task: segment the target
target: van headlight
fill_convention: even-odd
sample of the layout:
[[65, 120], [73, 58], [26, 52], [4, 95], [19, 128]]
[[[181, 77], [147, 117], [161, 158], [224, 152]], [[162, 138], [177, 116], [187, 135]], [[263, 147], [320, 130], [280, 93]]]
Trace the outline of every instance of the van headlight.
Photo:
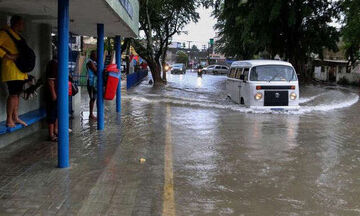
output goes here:
[[293, 91], [290, 95], [290, 99], [292, 100], [296, 100], [297, 98], [297, 94], [294, 92]]
[[263, 94], [261, 93], [256, 93], [254, 97], [256, 101], [257, 100], [261, 100], [263, 96]]

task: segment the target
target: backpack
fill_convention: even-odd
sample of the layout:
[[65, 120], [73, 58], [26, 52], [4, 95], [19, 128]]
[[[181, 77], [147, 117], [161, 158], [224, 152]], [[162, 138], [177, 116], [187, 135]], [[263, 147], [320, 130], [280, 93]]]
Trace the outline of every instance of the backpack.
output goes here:
[[34, 52], [27, 44], [24, 38], [20, 36], [20, 38], [22, 39], [18, 40], [7, 30], [6, 29], [7, 34], [8, 34], [15, 44], [19, 54], [18, 55], [17, 59], [14, 61], [19, 70], [24, 73], [28, 73], [32, 71], [34, 69], [35, 65], [36, 57]]

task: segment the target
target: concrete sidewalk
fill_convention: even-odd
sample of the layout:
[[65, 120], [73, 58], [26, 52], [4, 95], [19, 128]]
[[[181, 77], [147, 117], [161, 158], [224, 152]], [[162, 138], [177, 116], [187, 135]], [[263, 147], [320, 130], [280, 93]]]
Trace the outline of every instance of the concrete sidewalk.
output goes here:
[[[160, 215], [162, 207], [163, 168], [164, 134], [161, 132], [166, 123], [161, 115], [155, 116], [153, 121], [149, 121], [150, 115], [135, 110], [144, 110], [142, 105], [135, 106], [125, 101], [122, 117], [114, 112], [115, 105], [111, 102], [106, 107], [106, 129], [102, 132], [96, 131], [96, 122], [89, 122], [87, 118], [88, 113], [84, 112], [84, 116], [72, 121], [73, 131], [70, 137], [71, 169], [57, 169], [57, 144], [46, 141], [46, 129], [0, 150], [0, 216], [11, 215]], [[139, 158], [146, 158], [146, 163], [140, 163]], [[155, 131], [154, 122], [159, 130]], [[85, 111], [87, 106], [83, 104]]]

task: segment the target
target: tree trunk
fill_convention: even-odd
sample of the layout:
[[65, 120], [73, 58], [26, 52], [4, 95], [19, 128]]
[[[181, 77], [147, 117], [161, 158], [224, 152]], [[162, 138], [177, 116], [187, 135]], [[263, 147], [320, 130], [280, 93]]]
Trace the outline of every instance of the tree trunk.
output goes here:
[[167, 71], [165, 70], [166, 60], [167, 55], [168, 43], [169, 45], [168, 39], [165, 45], [164, 50], [164, 51], [162, 55], [162, 59], [161, 62], [163, 70], [163, 80], [166, 84], [167, 81], [166, 74]]
[[150, 70], [151, 70], [152, 78], [153, 76], [154, 85], [163, 85], [164, 83], [163, 79], [161, 77], [161, 65], [159, 63], [153, 62], [150, 63], [148, 62]]
[[[167, 80], [166, 74], [166, 70], [163, 69], [163, 78], [162, 78], [165, 83]], [[164, 65], [163, 66], [164, 68]]]
[[290, 62], [294, 67], [298, 75], [299, 74], [300, 74], [300, 78], [299, 76], [300, 81], [306, 82], [310, 80], [312, 78], [310, 74], [308, 74], [305, 67], [306, 61], [305, 59], [300, 57], [293, 56], [290, 58]]
[[[163, 60], [162, 59], [161, 64], [163, 72], [162, 70], [163, 74], [162, 75], [163, 82], [165, 82], [166, 84], [167, 80], [167, 76], [166, 78], [167, 73], [166, 75], [167, 71], [165, 69], [166, 62], [167, 61]], [[165, 59], [166, 57], [166, 55], [162, 57]]]

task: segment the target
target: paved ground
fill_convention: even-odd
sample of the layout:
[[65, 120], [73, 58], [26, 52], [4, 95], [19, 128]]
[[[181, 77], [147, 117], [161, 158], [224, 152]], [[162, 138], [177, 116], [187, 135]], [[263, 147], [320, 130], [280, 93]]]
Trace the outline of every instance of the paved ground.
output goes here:
[[[97, 132], [95, 124], [87, 120], [87, 100], [83, 101], [83, 117], [72, 122], [73, 132], [71, 136], [71, 169], [57, 169], [57, 144], [43, 141], [47, 131], [42, 131], [28, 138], [0, 150], [0, 215], [153, 215], [237, 215], [360, 215], [360, 137], [358, 92], [333, 86], [303, 86], [302, 91], [302, 107], [300, 111], [286, 114], [272, 113], [258, 113], [236, 105], [227, 99], [224, 91], [225, 77], [205, 76], [199, 79], [195, 74], [169, 75], [169, 86], [162, 88], [153, 88], [144, 83], [123, 95], [121, 117], [114, 112], [115, 105], [109, 102], [106, 107], [106, 128], [104, 132]], [[139, 162], [140, 157], [147, 160], [143, 163]]]

